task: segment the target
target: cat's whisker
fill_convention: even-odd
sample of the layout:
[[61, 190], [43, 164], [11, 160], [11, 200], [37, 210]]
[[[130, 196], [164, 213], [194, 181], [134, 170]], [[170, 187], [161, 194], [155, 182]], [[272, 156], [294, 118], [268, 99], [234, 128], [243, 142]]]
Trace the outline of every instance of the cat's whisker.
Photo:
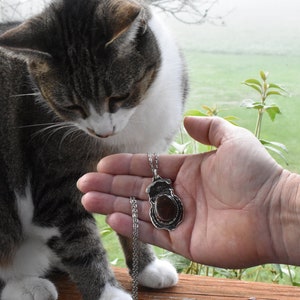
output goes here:
[[54, 125], [58, 123], [42, 123], [40, 124], [34, 124], [19, 126], [16, 128], [25, 128], [38, 127], [45, 126]]
[[36, 92], [36, 93], [21, 94], [10, 95], [9, 97], [11, 98], [14, 97], [18, 97], [33, 96], [38, 96], [42, 94], [40, 92]]
[[[63, 144], [66, 138], [67, 138], [72, 135], [76, 134], [80, 135], [81, 134], [81, 130], [77, 128], [77, 127], [73, 125], [73, 126], [66, 131], [63, 136], [60, 142], [59, 148], [60, 147], [63, 145]], [[72, 137], [69, 138], [72, 140]]]
[[75, 127], [74, 126], [72, 123], [68, 123], [62, 122], [60, 123], [54, 123], [54, 124], [41, 129], [36, 132], [32, 135], [33, 138], [39, 135], [44, 133], [48, 133], [49, 134], [48, 139], [54, 134], [60, 130], [71, 127]]

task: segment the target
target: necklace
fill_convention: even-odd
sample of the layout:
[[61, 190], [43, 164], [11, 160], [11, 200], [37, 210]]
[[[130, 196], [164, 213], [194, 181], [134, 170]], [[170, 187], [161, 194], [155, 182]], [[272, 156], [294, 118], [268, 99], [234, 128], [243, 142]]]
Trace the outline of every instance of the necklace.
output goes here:
[[138, 262], [139, 256], [139, 249], [138, 245], [139, 233], [139, 227], [138, 214], [137, 201], [135, 197], [130, 197], [130, 201], [132, 213], [133, 225], [132, 249], [132, 268], [131, 272], [132, 282], [132, 296], [133, 300], [138, 300], [138, 278], [139, 260]]
[[[151, 206], [149, 214], [152, 223], [157, 229], [173, 230], [182, 222], [183, 216], [183, 206], [180, 198], [175, 193], [170, 179], [163, 178], [158, 175], [159, 157], [156, 153], [148, 154], [148, 159], [153, 176], [151, 184], [147, 187], [146, 191], [149, 197], [149, 201]], [[130, 199], [131, 210], [133, 223], [132, 224], [133, 228], [132, 241], [132, 267], [131, 271], [132, 283], [132, 296], [133, 300], [138, 300], [138, 283], [139, 261], [139, 246], [138, 242], [139, 238], [139, 231], [138, 208], [136, 199], [133, 195]]]
[[158, 156], [156, 153], [150, 154], [148, 152], [148, 159], [152, 173], [153, 173], [152, 183], [147, 187], [146, 191], [149, 197], [149, 201], [151, 206], [149, 214], [152, 223], [157, 229], [174, 230], [182, 222], [183, 216], [183, 207], [181, 199], [175, 194], [173, 189], [171, 179], [163, 178], [158, 175]]

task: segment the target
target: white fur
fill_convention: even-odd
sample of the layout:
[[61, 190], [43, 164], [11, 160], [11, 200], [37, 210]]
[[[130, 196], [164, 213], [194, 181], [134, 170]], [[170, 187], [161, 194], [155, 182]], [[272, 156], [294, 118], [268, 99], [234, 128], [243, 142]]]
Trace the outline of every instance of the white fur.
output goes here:
[[54, 253], [49, 248], [45, 243], [52, 237], [59, 236], [59, 231], [55, 228], [44, 228], [34, 225], [32, 221], [34, 210], [34, 205], [33, 207], [30, 185], [27, 185], [24, 196], [16, 193], [18, 214], [22, 224], [24, 240], [17, 250], [11, 265], [4, 267], [0, 267], [0, 278], [6, 281], [13, 280], [13, 279], [28, 276], [33, 276], [38, 277], [44, 275], [45, 271], [53, 264], [58, 264], [58, 259]]
[[115, 287], [107, 283], [103, 292], [102, 295], [99, 300], [132, 300], [131, 296], [127, 293], [121, 289]]
[[32, 222], [34, 212], [34, 208], [31, 191], [31, 187], [29, 182], [25, 189], [25, 194], [22, 196], [16, 193], [17, 204], [18, 212], [19, 217], [22, 224], [23, 232], [27, 238], [32, 239], [38, 239], [45, 242], [51, 238], [55, 236], [59, 236], [60, 234], [58, 228], [48, 228], [36, 226]]
[[131, 117], [135, 113], [135, 108], [131, 109], [121, 109], [114, 113], [113, 114], [106, 112], [101, 115], [97, 113], [94, 107], [90, 105], [89, 112], [90, 114], [88, 118], [78, 120], [79, 128], [88, 133], [87, 128], [93, 129], [95, 133], [99, 136], [104, 136], [102, 137], [108, 136], [119, 133], [125, 128]]
[[176, 285], [178, 281], [178, 276], [176, 270], [168, 261], [156, 259], [151, 263], [139, 274], [138, 279], [139, 283], [144, 286], [152, 288], [160, 288], [158, 289], [170, 287]]
[[173, 38], [164, 25], [154, 14], [148, 25], [155, 35], [161, 52], [161, 56], [162, 64], [156, 78], [149, 89], [143, 100], [137, 107], [128, 124], [121, 134], [107, 138], [103, 141], [110, 145], [125, 145], [123, 152], [162, 152], [166, 150], [170, 141], [174, 134], [178, 131], [183, 112], [182, 93], [182, 74], [184, 66], [182, 60], [179, 50]]
[[154, 14], [149, 22], [149, 26], [155, 35], [161, 52], [161, 66], [155, 79], [145, 96], [142, 102], [134, 109], [121, 109], [114, 114], [106, 113], [99, 115], [93, 107], [90, 108], [91, 115], [85, 120], [79, 120], [79, 128], [87, 132], [87, 128], [93, 129], [98, 135], [103, 136], [113, 135], [102, 140], [105, 144], [115, 146], [122, 146], [122, 152], [161, 152], [165, 151], [174, 135], [178, 131], [183, 112], [182, 93], [182, 75], [184, 66], [180, 54], [179, 50], [173, 38], [165, 27]]
[[55, 286], [48, 280], [40, 278], [34, 277], [28, 277], [18, 280], [13, 280], [8, 282], [2, 292], [1, 296], [1, 300], [57, 300], [58, 296]]

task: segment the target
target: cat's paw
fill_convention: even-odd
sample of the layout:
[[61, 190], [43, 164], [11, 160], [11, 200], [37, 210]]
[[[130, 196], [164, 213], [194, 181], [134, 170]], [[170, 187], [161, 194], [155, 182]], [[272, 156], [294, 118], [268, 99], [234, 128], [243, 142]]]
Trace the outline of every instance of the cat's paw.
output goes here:
[[1, 300], [56, 300], [58, 297], [57, 291], [54, 285], [48, 280], [36, 277], [27, 277], [20, 280], [12, 280], [7, 282], [1, 294]]
[[103, 291], [99, 300], [132, 300], [132, 297], [127, 293], [123, 290], [107, 283]]
[[178, 275], [175, 268], [167, 261], [156, 259], [148, 265], [145, 268], [139, 275], [138, 278], [140, 284], [147, 287], [159, 289], [164, 288], [170, 287], [176, 285], [178, 281]]

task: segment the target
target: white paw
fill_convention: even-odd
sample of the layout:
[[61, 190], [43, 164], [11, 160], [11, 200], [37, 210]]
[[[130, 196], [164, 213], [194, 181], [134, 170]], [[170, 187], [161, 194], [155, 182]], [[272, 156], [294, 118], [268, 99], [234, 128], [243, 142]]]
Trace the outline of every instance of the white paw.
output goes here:
[[147, 287], [154, 288], [165, 288], [176, 285], [178, 281], [178, 276], [175, 268], [167, 261], [156, 259], [151, 263], [140, 273], [138, 277], [139, 283], [140, 284]]
[[109, 284], [106, 284], [105, 288], [99, 300], [132, 300], [131, 296], [127, 293], [121, 289], [113, 286]]
[[14, 280], [8, 281], [3, 290], [1, 296], [1, 300], [57, 300], [58, 296], [55, 286], [48, 280], [36, 277], [27, 277], [20, 280]]

